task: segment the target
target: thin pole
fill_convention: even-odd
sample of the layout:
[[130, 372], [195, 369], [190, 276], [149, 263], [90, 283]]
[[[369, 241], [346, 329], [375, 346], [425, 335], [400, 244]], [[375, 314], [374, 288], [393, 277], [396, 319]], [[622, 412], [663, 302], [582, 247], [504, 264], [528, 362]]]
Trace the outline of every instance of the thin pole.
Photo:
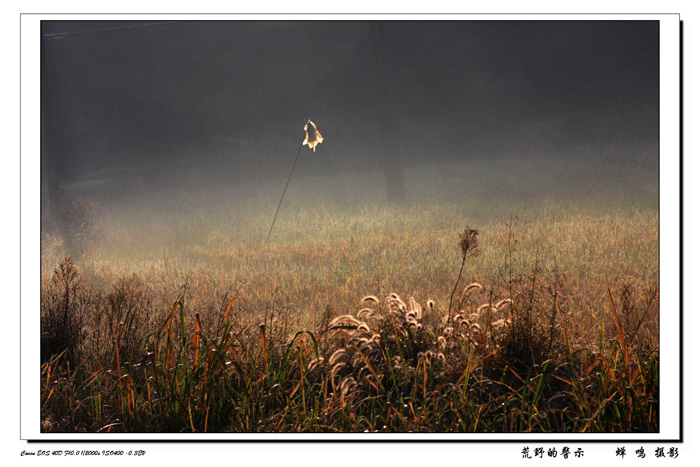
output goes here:
[[272, 231], [281, 205], [288, 186], [291, 179], [292, 174], [297, 163], [301, 150], [304, 145], [304, 142], [302, 142], [297, 153], [293, 166], [291, 170], [286, 184], [275, 214], [266, 242], [270, 243], [269, 242], [270, 236]]

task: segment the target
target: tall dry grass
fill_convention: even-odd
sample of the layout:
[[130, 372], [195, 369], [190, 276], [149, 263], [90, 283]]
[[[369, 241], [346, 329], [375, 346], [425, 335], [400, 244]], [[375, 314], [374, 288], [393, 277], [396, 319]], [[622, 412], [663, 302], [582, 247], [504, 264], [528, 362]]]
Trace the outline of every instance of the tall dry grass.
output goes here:
[[[658, 431], [658, 214], [653, 187], [620, 190], [614, 180], [590, 194], [588, 186], [571, 186], [568, 173], [554, 173], [519, 184], [538, 187], [514, 200], [508, 173], [495, 173], [498, 184], [485, 177], [466, 186], [455, 168], [407, 171], [413, 205], [399, 210], [375, 202], [382, 188], [377, 178], [313, 180], [290, 186], [287, 211], [281, 211], [271, 243], [263, 242], [276, 192], [268, 186], [246, 194], [220, 190], [177, 190], [100, 203], [99, 226], [79, 259], [66, 261], [63, 242], [53, 231], [44, 232], [42, 244], [42, 422], [46, 431], [507, 431]], [[466, 255], [463, 231], [465, 223], [478, 228], [478, 255]], [[479, 166], [460, 167], [465, 174], [479, 170]], [[76, 330], [56, 337], [55, 329]]]

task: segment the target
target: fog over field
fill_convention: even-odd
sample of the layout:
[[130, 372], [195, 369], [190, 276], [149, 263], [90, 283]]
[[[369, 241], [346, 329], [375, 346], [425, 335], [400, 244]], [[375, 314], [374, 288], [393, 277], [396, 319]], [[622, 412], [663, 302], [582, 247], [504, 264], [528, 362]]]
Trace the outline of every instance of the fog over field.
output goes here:
[[511, 161], [549, 155], [561, 164], [599, 163], [656, 166], [658, 147], [658, 26], [656, 22], [620, 21], [260, 21], [94, 22], [46, 21], [42, 23], [42, 115], [42, 178], [47, 202], [63, 189], [119, 192], [139, 184], [156, 189], [178, 183], [231, 186], [242, 181], [284, 181], [290, 169], [308, 118], [316, 122], [325, 139], [316, 154], [304, 154], [305, 171], [321, 178], [351, 171], [381, 171], [434, 165], [442, 162]]

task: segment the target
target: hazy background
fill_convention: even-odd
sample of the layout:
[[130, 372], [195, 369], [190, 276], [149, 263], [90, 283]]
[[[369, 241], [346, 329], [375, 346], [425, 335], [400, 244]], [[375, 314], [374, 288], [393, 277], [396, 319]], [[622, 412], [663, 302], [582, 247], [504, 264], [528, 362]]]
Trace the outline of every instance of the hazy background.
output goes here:
[[[374, 22], [361, 21], [83, 22], [43, 21], [42, 26], [42, 146], [41, 304], [42, 346], [48, 329], [70, 330], [65, 323], [82, 323], [91, 365], [101, 375], [121, 342], [135, 359], [144, 354], [180, 302], [182, 330], [202, 327], [203, 343], [220, 332], [228, 316], [246, 336], [241, 348], [259, 349], [261, 323], [273, 356], [290, 349], [302, 329], [323, 337], [334, 315], [355, 314], [369, 293], [383, 300], [392, 293], [430, 308], [434, 320], [449, 325], [452, 313], [511, 298], [510, 317], [526, 318], [528, 343], [510, 353], [517, 361], [533, 335], [550, 350], [561, 321], [566, 339], [556, 344], [562, 354], [537, 361], [570, 362], [571, 352], [611, 350], [610, 362], [619, 356], [620, 319], [609, 311], [619, 303], [625, 329], [644, 330], [646, 349], [658, 349], [659, 231], [659, 22], [506, 21]], [[315, 152], [300, 146], [306, 120], [312, 118], [325, 139]], [[466, 227], [479, 231], [478, 247], [462, 250], [459, 240]], [[302, 149], [278, 217], [274, 215], [298, 149]], [[484, 286], [467, 299], [460, 292], [472, 281]], [[79, 318], [68, 320], [70, 303]], [[467, 357], [455, 354], [456, 366]]]
[[[325, 140], [315, 153], [305, 150], [305, 173], [322, 175], [381, 169], [385, 151], [391, 151], [400, 168], [435, 165], [444, 161], [523, 160], [533, 156], [551, 156], [563, 163], [614, 163], [656, 165], [658, 154], [659, 23], [650, 21], [384, 21], [382, 47], [373, 41], [368, 21], [182, 21], [178, 22], [44, 21], [42, 25], [42, 178], [45, 203], [60, 190], [95, 191], [112, 198], [135, 184], [157, 189], [177, 182], [226, 186], [244, 180], [285, 179], [300, 143], [307, 118], [315, 121]], [[393, 147], [382, 146], [386, 127], [394, 137]]]

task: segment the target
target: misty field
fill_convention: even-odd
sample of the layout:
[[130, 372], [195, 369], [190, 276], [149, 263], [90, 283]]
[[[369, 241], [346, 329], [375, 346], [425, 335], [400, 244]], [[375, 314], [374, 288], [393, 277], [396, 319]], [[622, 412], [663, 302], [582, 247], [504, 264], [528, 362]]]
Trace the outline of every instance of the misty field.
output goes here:
[[616, 157], [614, 162], [535, 157], [405, 167], [407, 206], [387, 206], [384, 175], [380, 169], [323, 174], [302, 157], [283, 203], [269, 242], [265, 242], [286, 176], [213, 183], [197, 172], [140, 184], [117, 183], [93, 192], [70, 192], [68, 240], [45, 218], [42, 235], [42, 335], [41, 339], [42, 431], [54, 432], [656, 432], [659, 428], [658, 385], [659, 244], [658, 171], [656, 163]]

